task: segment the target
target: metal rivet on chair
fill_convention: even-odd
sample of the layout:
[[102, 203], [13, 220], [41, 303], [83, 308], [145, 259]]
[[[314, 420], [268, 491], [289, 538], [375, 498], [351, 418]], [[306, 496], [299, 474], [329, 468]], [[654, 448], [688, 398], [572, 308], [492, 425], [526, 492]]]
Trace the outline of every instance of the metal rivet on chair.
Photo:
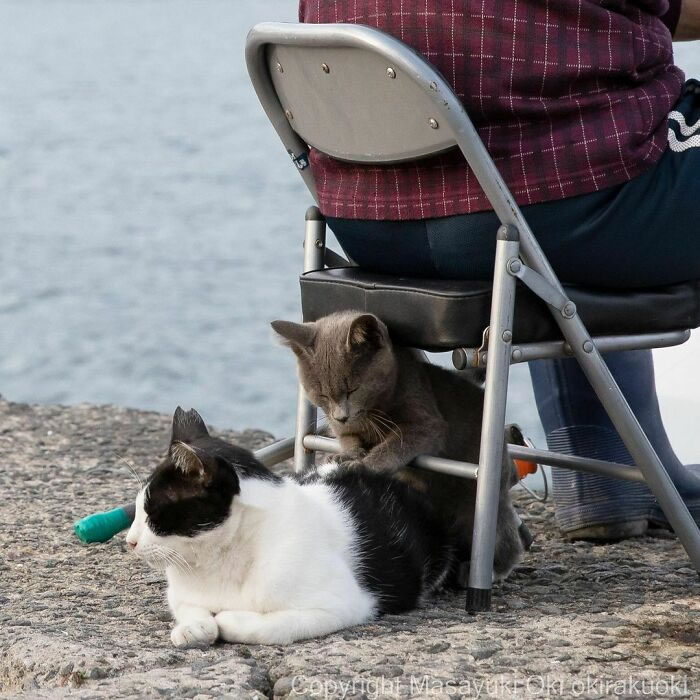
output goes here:
[[514, 348], [512, 352], [512, 361], [517, 362], [521, 361], [522, 357], [522, 350], [519, 348]]
[[293, 116], [290, 110], [288, 109], [286, 109], [284, 113], [288, 120], [292, 120], [293, 118]]
[[328, 64], [322, 62], [321, 67], [324, 73], [328, 74], [330, 71]]
[[280, 73], [283, 73], [284, 71], [283, 66], [280, 64], [282, 63], [277, 62], [276, 66], [276, 70]]
[[429, 120], [429, 124], [432, 129], [438, 129], [439, 127], [438, 121], [433, 118], [430, 118]]
[[520, 259], [514, 259], [508, 262], [508, 266], [510, 273], [517, 274], [521, 269], [522, 265]]
[[387, 76], [392, 79], [396, 79], [396, 71], [391, 67], [387, 67], [386, 72]]
[[594, 346], [592, 341], [590, 340], [586, 340], [583, 344], [583, 348], [584, 352], [589, 353], [593, 351]]
[[563, 316], [568, 319], [573, 318], [576, 314], [576, 307], [574, 303], [569, 301], [565, 305], [561, 311]]
[[512, 340], [512, 332], [509, 330], [505, 330], [502, 335], [502, 340], [507, 343], [510, 343]]

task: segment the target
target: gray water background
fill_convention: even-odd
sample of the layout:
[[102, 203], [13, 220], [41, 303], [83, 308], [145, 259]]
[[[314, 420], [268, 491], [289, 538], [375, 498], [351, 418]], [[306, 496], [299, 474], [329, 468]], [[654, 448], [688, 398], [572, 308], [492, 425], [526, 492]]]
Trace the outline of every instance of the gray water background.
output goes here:
[[[10, 400], [72, 404], [82, 402], [110, 403], [169, 412], [177, 405], [196, 407], [210, 424], [233, 428], [258, 427], [282, 437], [293, 431], [296, 388], [292, 355], [276, 343], [267, 323], [274, 318], [296, 319], [299, 315], [297, 276], [301, 264], [303, 216], [310, 199], [256, 101], [245, 70], [243, 50], [247, 29], [260, 20], [295, 21], [297, 0], [0, 0], [0, 393]], [[509, 416], [544, 445], [525, 366], [514, 366]], [[700, 71], [698, 43], [679, 47], [679, 63], [697, 75]]]

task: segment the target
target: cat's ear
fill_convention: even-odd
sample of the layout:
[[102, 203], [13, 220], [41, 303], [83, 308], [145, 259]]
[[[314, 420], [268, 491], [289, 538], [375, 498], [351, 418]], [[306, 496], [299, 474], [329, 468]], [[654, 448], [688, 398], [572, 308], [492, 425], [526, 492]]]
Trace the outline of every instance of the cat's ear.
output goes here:
[[388, 343], [388, 332], [384, 323], [375, 316], [371, 314], [363, 314], [356, 317], [352, 322], [348, 331], [346, 343], [348, 349], [357, 349], [363, 347], [371, 347], [378, 349]]
[[170, 459], [175, 466], [188, 476], [203, 478], [205, 474], [205, 466], [194, 448], [181, 441], [172, 441], [169, 450]]
[[203, 420], [196, 410], [192, 409], [186, 412], [178, 406], [173, 417], [171, 442], [182, 442], [186, 443], [202, 437], [208, 437], [209, 433]]
[[297, 323], [280, 320], [270, 322], [273, 329], [280, 337], [283, 343], [292, 349], [298, 356], [309, 351], [313, 348], [316, 336], [316, 331], [315, 324], [311, 323]]

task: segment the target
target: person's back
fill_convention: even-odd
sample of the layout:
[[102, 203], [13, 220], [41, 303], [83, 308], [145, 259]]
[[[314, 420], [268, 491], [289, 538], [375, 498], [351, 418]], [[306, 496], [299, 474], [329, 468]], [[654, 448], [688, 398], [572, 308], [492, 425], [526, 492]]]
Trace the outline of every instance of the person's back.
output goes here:
[[[323, 23], [349, 22], [377, 27], [405, 41], [436, 66], [455, 89], [518, 203], [524, 205], [588, 193], [623, 182], [649, 169], [661, 156], [667, 144], [666, 116], [681, 94], [684, 73], [674, 65], [670, 31], [660, 18], [668, 9], [668, 0], [472, 0], [404, 0], [390, 3], [361, 0], [301, 0], [299, 14], [302, 22]], [[365, 168], [311, 153], [322, 212], [333, 217], [383, 220], [422, 219], [483, 211], [491, 207], [458, 151], [425, 161], [394, 167]]]

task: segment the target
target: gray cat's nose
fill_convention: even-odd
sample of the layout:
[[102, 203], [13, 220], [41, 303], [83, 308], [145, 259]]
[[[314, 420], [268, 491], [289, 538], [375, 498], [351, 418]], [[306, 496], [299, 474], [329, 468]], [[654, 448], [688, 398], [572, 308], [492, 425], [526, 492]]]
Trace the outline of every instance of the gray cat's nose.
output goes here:
[[348, 420], [350, 413], [350, 408], [347, 400], [338, 401], [338, 402], [331, 406], [331, 417], [336, 421], [343, 424]]

